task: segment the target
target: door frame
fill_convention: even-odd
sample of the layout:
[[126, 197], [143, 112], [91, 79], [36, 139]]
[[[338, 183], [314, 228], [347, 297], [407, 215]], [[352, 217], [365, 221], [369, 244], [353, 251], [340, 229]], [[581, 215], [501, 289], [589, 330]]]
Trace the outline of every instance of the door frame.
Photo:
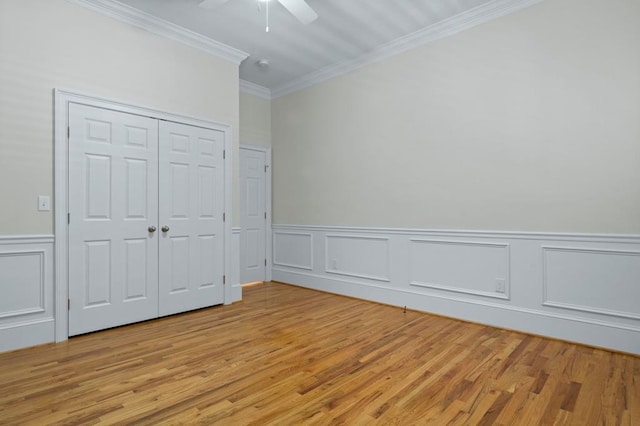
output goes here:
[[[231, 248], [232, 222], [233, 142], [233, 128], [227, 124], [185, 116], [105, 98], [62, 89], [54, 89], [54, 235], [55, 239], [54, 250], [54, 266], [55, 270], [54, 287], [55, 342], [60, 342], [68, 339], [68, 302], [69, 298], [68, 267], [69, 263], [68, 254], [69, 243], [68, 236], [68, 178], [69, 174], [68, 147], [69, 103], [75, 103], [149, 117], [156, 119], [176, 122], [221, 131], [225, 134], [224, 183], [224, 210], [226, 218], [224, 222], [224, 277], [230, 277], [232, 256]], [[224, 283], [224, 304], [232, 303], [231, 283]]]
[[[247, 143], [241, 141], [240, 145], [240, 149], [256, 151], [261, 152], [265, 154], [265, 163], [266, 167], [265, 180], [265, 207], [267, 215], [265, 234], [265, 255], [267, 262], [265, 269], [265, 281], [272, 281], [272, 149], [269, 147]], [[241, 230], [243, 224], [241, 223]]]

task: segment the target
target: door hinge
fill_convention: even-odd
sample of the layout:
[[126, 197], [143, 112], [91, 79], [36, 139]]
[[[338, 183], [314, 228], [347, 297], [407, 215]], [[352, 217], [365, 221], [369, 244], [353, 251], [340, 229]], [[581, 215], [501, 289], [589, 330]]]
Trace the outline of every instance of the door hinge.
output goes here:
[[226, 213], [223, 213], [223, 222], [227, 221], [226, 220]]
[[226, 159], [226, 150], [223, 150], [223, 159]]
[[69, 140], [70, 136], [70, 126], [68, 126], [67, 129], [67, 137]]
[[226, 275], [223, 275], [223, 284], [226, 284]]
[[268, 166], [266, 165], [265, 164], [264, 169], [265, 173], [267, 173], [267, 170]]
[[266, 268], [267, 265], [267, 260], [265, 257], [264, 264]]
[[267, 212], [264, 212], [264, 218], [267, 219]]
[[68, 299], [68, 309], [70, 312], [70, 299]]
[[70, 224], [70, 213], [68, 213], [68, 224]]

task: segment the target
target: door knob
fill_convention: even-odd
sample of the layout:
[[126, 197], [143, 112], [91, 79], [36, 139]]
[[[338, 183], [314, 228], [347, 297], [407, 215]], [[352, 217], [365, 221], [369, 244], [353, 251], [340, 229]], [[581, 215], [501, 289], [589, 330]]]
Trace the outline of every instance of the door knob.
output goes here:
[[162, 232], [168, 232], [170, 230], [169, 226], [165, 225], [161, 228]]
[[150, 233], [153, 233], [158, 229], [154, 226], [150, 226], [149, 225], [148, 230]]

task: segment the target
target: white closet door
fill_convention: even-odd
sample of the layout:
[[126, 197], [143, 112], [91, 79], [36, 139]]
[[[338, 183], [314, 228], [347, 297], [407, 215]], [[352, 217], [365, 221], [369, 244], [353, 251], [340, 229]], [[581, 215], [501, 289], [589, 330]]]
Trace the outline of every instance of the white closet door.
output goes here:
[[155, 119], [76, 104], [70, 104], [69, 109], [69, 283], [70, 304], [69, 317], [69, 334], [74, 335], [148, 319], [158, 316], [158, 240], [160, 232], [151, 232], [158, 223], [157, 180], [158, 167], [157, 134], [158, 125]]
[[241, 224], [240, 245], [240, 273], [241, 283], [264, 281], [266, 277], [266, 176], [265, 168], [266, 156], [264, 152], [248, 149], [240, 149], [240, 220]]
[[223, 209], [224, 205], [224, 132], [217, 131], [170, 122], [161, 121], [159, 127], [159, 182], [160, 204], [159, 210], [160, 246], [160, 284], [159, 307], [160, 315], [166, 315], [223, 303], [224, 299], [223, 277], [224, 271]]

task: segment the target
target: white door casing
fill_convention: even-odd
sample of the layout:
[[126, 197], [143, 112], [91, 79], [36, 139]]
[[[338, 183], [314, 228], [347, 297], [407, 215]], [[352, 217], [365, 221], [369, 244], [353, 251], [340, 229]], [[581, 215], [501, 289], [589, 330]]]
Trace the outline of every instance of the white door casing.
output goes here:
[[77, 104], [69, 104], [69, 111], [69, 291], [70, 295], [69, 334], [73, 335], [157, 317], [158, 311], [158, 251], [157, 234], [149, 231], [149, 227], [156, 226], [158, 218], [157, 176], [158, 170], [158, 136], [156, 119]]
[[240, 275], [241, 283], [255, 282], [269, 280], [268, 260], [270, 256], [268, 233], [270, 216], [270, 183], [269, 153], [267, 149], [243, 145], [240, 150], [240, 219], [241, 223], [240, 242]]
[[224, 132], [171, 122], [160, 121], [160, 218], [159, 225], [160, 241], [160, 315], [167, 315], [222, 303], [224, 299], [223, 277], [224, 273], [224, 226], [223, 222], [224, 206], [223, 192], [224, 168]]

